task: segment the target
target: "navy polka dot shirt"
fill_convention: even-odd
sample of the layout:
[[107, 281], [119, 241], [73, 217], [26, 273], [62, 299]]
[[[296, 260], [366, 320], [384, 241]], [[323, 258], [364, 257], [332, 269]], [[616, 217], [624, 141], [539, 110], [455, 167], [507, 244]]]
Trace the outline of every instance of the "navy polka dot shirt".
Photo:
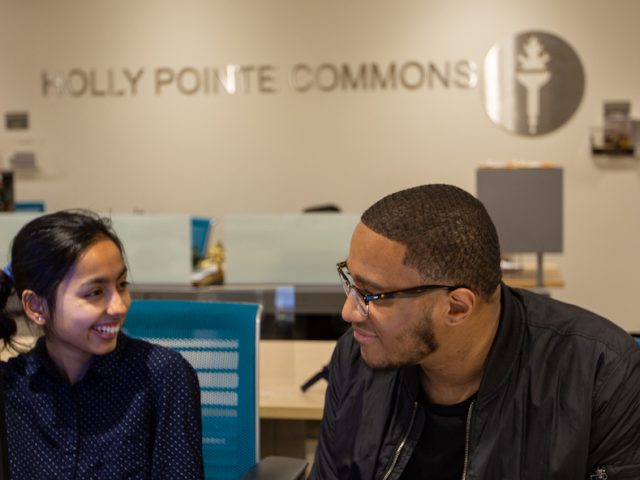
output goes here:
[[12, 359], [4, 365], [7, 433], [11, 480], [70, 479], [174, 479], [203, 479], [200, 403], [200, 392], [196, 372], [180, 354], [169, 349], [131, 338], [120, 332], [116, 349], [107, 355], [94, 357], [87, 373], [81, 381], [71, 386], [59, 375], [47, 353], [44, 341], [40, 339], [32, 351]]

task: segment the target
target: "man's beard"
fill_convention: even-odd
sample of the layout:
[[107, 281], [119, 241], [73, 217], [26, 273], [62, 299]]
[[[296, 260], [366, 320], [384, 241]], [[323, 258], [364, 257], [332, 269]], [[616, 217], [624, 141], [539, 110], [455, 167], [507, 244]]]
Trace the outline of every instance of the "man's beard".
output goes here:
[[439, 346], [434, 332], [433, 325], [434, 321], [431, 309], [425, 311], [423, 322], [412, 330], [405, 333], [395, 341], [400, 345], [404, 345], [403, 351], [391, 358], [386, 358], [375, 364], [369, 363], [363, 355], [363, 360], [368, 367], [377, 371], [385, 371], [394, 370], [406, 366], [415, 366], [425, 358], [438, 350]]

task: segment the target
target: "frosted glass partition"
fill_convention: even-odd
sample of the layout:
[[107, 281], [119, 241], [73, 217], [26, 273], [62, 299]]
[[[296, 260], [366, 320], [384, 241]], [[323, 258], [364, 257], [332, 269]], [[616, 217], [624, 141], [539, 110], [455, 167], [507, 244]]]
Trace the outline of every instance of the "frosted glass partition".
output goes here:
[[[136, 283], [169, 284], [183, 284], [187, 285], [191, 283], [191, 219], [190, 215], [172, 214], [106, 214], [112, 218], [114, 228], [124, 244], [130, 270], [130, 279]], [[8, 261], [11, 240], [23, 225], [41, 214], [35, 213], [0, 213], [0, 220], [0, 269]]]
[[11, 243], [14, 237], [23, 225], [27, 223], [34, 218], [38, 217], [41, 213], [30, 212], [18, 213], [0, 212], [0, 269], [4, 267], [8, 262], [10, 257], [10, 251]]
[[360, 214], [326, 213], [309, 213], [305, 214], [239, 214], [227, 215], [224, 220], [224, 241], [226, 257], [225, 283], [248, 283], [337, 284], [338, 280], [335, 264], [345, 259], [348, 253], [352, 232], [360, 218]]
[[191, 239], [191, 216], [184, 214], [111, 214], [113, 225], [124, 245], [130, 270], [130, 278], [133, 283], [160, 284], [183, 284], [187, 285], [191, 283], [192, 260]]

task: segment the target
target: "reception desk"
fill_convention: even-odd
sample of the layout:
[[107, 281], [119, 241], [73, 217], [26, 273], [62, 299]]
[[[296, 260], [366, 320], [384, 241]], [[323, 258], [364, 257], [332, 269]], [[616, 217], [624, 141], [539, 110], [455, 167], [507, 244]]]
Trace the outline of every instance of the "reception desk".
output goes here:
[[340, 312], [345, 298], [344, 292], [338, 283], [336, 274], [336, 284], [300, 285], [274, 284], [244, 284], [198, 287], [174, 285], [135, 284], [131, 286], [131, 297], [141, 299], [173, 299], [259, 303], [263, 305], [263, 317], [261, 327], [261, 339], [336, 340], [349, 326], [341, 320]]
[[[180, 285], [136, 284], [131, 286], [132, 297], [144, 299], [177, 299], [211, 301], [225, 301], [259, 303], [263, 305], [263, 321], [261, 325], [261, 339], [334, 340], [348, 329], [348, 325], [341, 320], [341, 310], [345, 300], [345, 295], [336, 275], [335, 283], [319, 284], [278, 284], [274, 283], [252, 284], [233, 284], [199, 287]], [[513, 287], [538, 290], [536, 269], [527, 267], [516, 271], [504, 272], [504, 282]], [[560, 288], [565, 286], [558, 269], [553, 266], [546, 266], [544, 273], [544, 288]]]

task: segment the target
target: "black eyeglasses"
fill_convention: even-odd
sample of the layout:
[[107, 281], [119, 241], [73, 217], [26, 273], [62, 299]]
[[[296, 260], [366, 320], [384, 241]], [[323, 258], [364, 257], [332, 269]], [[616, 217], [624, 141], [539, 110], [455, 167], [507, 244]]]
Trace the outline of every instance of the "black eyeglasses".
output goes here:
[[347, 265], [346, 260], [337, 264], [337, 269], [344, 291], [347, 296], [351, 295], [355, 300], [360, 314], [364, 317], [368, 317], [369, 311], [369, 303], [378, 300], [407, 297], [414, 297], [426, 294], [436, 290], [444, 289], [450, 292], [459, 288], [469, 288], [462, 285], [451, 286], [447, 285], [424, 285], [391, 291], [373, 294], [363, 292], [355, 286]]

